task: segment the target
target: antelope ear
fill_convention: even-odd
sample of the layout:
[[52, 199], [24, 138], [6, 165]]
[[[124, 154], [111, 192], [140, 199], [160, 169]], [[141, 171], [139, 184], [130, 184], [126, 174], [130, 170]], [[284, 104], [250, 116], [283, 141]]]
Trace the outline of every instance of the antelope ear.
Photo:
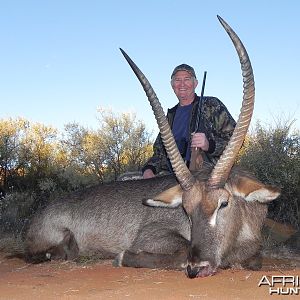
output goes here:
[[170, 188], [164, 191], [156, 196], [152, 199], [144, 199], [143, 202], [144, 205], [155, 207], [162, 207], [175, 208], [182, 204], [182, 197], [183, 191], [179, 184], [175, 186]]
[[261, 203], [267, 203], [272, 201], [279, 197], [280, 193], [280, 189], [269, 185], [265, 185], [256, 179], [244, 175], [244, 176], [237, 175], [232, 178], [226, 183], [226, 187], [233, 195], [242, 197], [247, 201], [251, 202], [252, 201], [257, 201]]

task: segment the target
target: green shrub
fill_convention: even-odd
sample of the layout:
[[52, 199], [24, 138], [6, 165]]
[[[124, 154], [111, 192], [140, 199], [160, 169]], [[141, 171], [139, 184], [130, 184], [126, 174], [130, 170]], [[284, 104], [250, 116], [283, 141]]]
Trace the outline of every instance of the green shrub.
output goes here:
[[300, 137], [299, 130], [292, 131], [293, 120], [284, 122], [280, 121], [274, 127], [270, 126], [263, 127], [260, 123], [257, 123], [254, 132], [248, 136], [247, 143], [243, 148], [241, 157], [239, 159], [239, 164], [251, 171], [264, 183], [275, 185], [281, 188], [281, 196], [269, 205], [269, 216], [275, 220], [280, 222], [289, 223], [298, 228], [300, 223]]

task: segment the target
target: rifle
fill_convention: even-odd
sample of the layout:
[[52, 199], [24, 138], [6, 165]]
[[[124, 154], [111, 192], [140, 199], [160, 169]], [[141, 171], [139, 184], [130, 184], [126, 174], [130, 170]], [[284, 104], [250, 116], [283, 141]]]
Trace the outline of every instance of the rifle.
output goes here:
[[[202, 149], [196, 147], [192, 147], [191, 152], [191, 156], [189, 170], [194, 171], [198, 170], [202, 167], [203, 161], [203, 156], [204, 154]], [[201, 110], [203, 99], [206, 77], [207, 72], [205, 70], [204, 74], [200, 98], [198, 104], [196, 116], [195, 129], [194, 133], [199, 132], [203, 132], [204, 130], [203, 126], [203, 122], [201, 122]]]

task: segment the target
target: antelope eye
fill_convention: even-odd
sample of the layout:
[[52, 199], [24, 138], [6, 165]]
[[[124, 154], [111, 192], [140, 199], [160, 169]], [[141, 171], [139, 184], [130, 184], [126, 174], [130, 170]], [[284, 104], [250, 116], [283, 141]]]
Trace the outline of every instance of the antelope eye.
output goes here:
[[228, 201], [223, 201], [220, 205], [219, 209], [220, 207], [220, 209], [224, 208], [228, 206]]

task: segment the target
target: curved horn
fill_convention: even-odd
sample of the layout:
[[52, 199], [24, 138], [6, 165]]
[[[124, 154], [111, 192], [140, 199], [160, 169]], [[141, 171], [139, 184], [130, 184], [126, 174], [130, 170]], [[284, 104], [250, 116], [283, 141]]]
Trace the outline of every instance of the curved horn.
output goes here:
[[214, 168], [209, 179], [208, 184], [212, 187], [224, 186], [237, 155], [241, 147], [247, 132], [251, 119], [254, 107], [255, 90], [254, 83], [254, 77], [251, 63], [245, 48], [237, 35], [225, 21], [219, 16], [217, 16], [219, 20], [231, 39], [235, 47], [239, 57], [241, 65], [243, 80], [243, 99], [242, 106], [238, 120], [235, 129], [231, 138], [223, 153]]
[[177, 147], [176, 143], [165, 115], [161, 105], [151, 85], [147, 79], [141, 71], [124, 51], [120, 47], [120, 50], [140, 82], [146, 94], [151, 105], [160, 131], [161, 137], [163, 142], [169, 158], [171, 162], [172, 167], [179, 182], [183, 190], [189, 190], [193, 185], [195, 180], [193, 176], [187, 167], [183, 160]]

